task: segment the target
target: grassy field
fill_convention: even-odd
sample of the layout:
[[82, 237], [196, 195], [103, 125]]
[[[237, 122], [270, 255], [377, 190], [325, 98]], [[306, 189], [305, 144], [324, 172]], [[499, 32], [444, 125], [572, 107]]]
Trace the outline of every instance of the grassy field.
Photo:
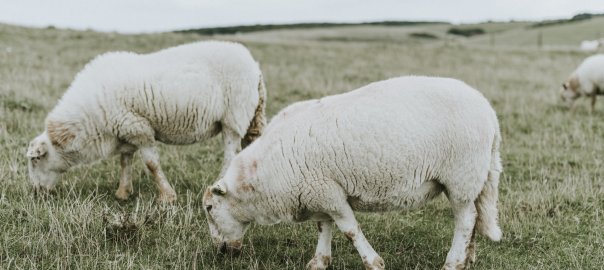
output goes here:
[[[365, 26], [348, 28], [274, 31], [215, 37], [243, 42], [261, 64], [269, 92], [267, 113], [270, 117], [291, 102], [352, 90], [370, 82], [407, 74], [455, 77], [464, 80], [484, 93], [498, 112], [503, 136], [502, 156], [505, 171], [501, 179], [500, 218], [505, 237], [499, 244], [478, 238], [478, 260], [473, 269], [602, 269], [604, 262], [604, 157], [604, 105], [599, 103], [594, 114], [587, 114], [586, 104], [572, 114], [559, 105], [557, 94], [560, 84], [587, 54], [570, 49], [540, 50], [531, 45], [514, 47], [481, 45], [480, 38], [428, 41], [411, 39], [407, 34], [413, 32], [432, 32], [444, 36], [445, 25], [406, 27]], [[43, 130], [43, 120], [79, 70], [94, 56], [105, 51], [126, 50], [143, 53], [178, 44], [210, 38], [192, 34], [125, 35], [52, 29], [31, 29], [0, 24], [0, 269], [302, 269], [313, 256], [317, 235], [314, 223], [284, 224], [270, 227], [254, 226], [247, 234], [240, 256], [219, 255], [211, 243], [201, 203], [201, 191], [216, 178], [221, 162], [221, 141], [217, 138], [192, 146], [162, 146], [162, 166], [179, 196], [177, 203], [169, 207], [154, 203], [156, 191], [140, 160], [136, 161], [135, 195], [128, 202], [119, 202], [113, 197], [119, 178], [117, 158], [74, 169], [63, 176], [54, 193], [48, 196], [36, 196], [28, 184], [25, 151], [28, 141]], [[357, 215], [365, 234], [390, 269], [437, 269], [444, 263], [453, 233], [452, 213], [445, 198], [441, 197], [418, 211]], [[333, 269], [361, 269], [362, 263], [354, 247], [338, 232], [333, 243]], [[497, 45], [516, 31], [532, 31], [517, 25], [510, 30], [497, 32]], [[569, 45], [559, 38], [543, 40], [548, 46]], [[571, 25], [588, 37], [592, 28], [583, 31], [582, 22]], [[508, 29], [494, 24], [492, 29]]]
[[508, 30], [496, 33], [493, 37], [486, 35], [472, 39], [473, 44], [488, 45], [493, 43], [497, 46], [522, 47], [530, 47], [537, 48], [539, 36], [541, 36], [542, 44], [544, 48], [578, 47], [582, 40], [593, 40], [604, 37], [604, 17], [599, 17], [589, 20], [567, 23], [553, 26], [532, 28], [530, 27], [516, 27]]

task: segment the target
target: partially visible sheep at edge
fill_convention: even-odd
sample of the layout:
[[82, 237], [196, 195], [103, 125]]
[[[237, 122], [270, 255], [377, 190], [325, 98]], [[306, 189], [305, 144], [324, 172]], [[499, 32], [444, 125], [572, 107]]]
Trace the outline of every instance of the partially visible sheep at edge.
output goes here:
[[583, 40], [580, 45], [580, 49], [583, 51], [589, 52], [593, 51], [597, 51], [599, 47], [603, 46], [602, 45], [600, 40]]
[[53, 189], [59, 175], [75, 165], [89, 163], [119, 154], [121, 158], [121, 173], [119, 187], [114, 195], [119, 199], [126, 200], [132, 192], [131, 171], [132, 156], [139, 149], [143, 161], [152, 174], [159, 191], [158, 201], [169, 202], [176, 200], [176, 195], [161, 168], [156, 142], [177, 145], [187, 145], [207, 139], [222, 132], [224, 140], [224, 160], [221, 175], [242, 145], [246, 146], [260, 135], [265, 124], [264, 110], [266, 94], [261, 72], [257, 63], [243, 45], [230, 42], [209, 41], [182, 45], [147, 54], [139, 54], [127, 52], [112, 52], [101, 55], [92, 60], [76, 77], [56, 106], [48, 115], [45, 121], [45, 131], [30, 142], [27, 152], [30, 181], [37, 188]]
[[597, 54], [586, 58], [562, 85], [560, 93], [561, 98], [565, 104], [573, 110], [574, 110], [574, 101], [582, 96], [589, 97], [590, 99], [590, 112], [594, 111], [597, 98], [598, 95], [604, 95], [604, 54]]
[[475, 233], [480, 233], [495, 241], [501, 240], [502, 233], [498, 223], [498, 181], [502, 169], [499, 151], [501, 137], [496, 114], [482, 94], [462, 82], [453, 79], [422, 77], [402, 77], [374, 83], [348, 93], [293, 104], [283, 110], [271, 120], [263, 135], [234, 158], [223, 177], [206, 190], [203, 200], [212, 240], [221, 250], [241, 248], [244, 234], [250, 223], [267, 224], [312, 220], [318, 222], [319, 238], [314, 258], [308, 263], [309, 269], [325, 269], [331, 260], [332, 225], [336, 225], [351, 241], [359, 253], [367, 269], [384, 269], [384, 262], [365, 238], [355, 218], [353, 211], [375, 212], [419, 207], [444, 191], [452, 206], [455, 223], [454, 238], [443, 269], [462, 269], [476, 259]]

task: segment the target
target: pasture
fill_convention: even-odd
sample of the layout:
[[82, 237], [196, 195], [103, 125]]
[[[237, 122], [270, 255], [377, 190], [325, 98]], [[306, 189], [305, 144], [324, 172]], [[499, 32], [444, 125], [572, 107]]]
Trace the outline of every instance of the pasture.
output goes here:
[[[27, 179], [27, 161], [24, 155], [28, 142], [43, 130], [43, 121], [79, 70], [91, 59], [102, 52], [120, 50], [144, 53], [179, 44], [205, 39], [235, 40], [244, 43], [261, 64], [268, 90], [267, 113], [269, 117], [292, 102], [353, 90], [370, 82], [407, 74], [455, 77], [480, 90], [491, 102], [498, 114], [503, 137], [502, 158], [504, 169], [500, 184], [500, 223], [505, 236], [499, 244], [479, 236], [475, 269], [602, 269], [604, 262], [604, 105], [598, 103], [595, 113], [589, 115], [586, 100], [581, 101], [576, 112], [571, 113], [560, 105], [558, 95], [560, 85], [587, 54], [576, 50], [581, 39], [593, 39], [595, 26], [604, 29], [604, 19], [598, 18], [585, 22], [528, 30], [523, 23], [484, 25], [487, 35], [465, 39], [444, 35], [449, 25], [403, 26], [369, 26], [284, 30], [217, 36], [171, 33], [134, 35], [53, 29], [35, 29], [0, 24], [0, 269], [302, 269], [313, 256], [317, 237], [316, 225], [311, 222], [270, 226], [253, 226], [246, 235], [242, 252], [237, 256], [219, 254], [211, 242], [201, 201], [203, 190], [218, 176], [222, 157], [222, 143], [220, 137], [192, 146], [160, 146], [162, 166], [179, 197], [174, 205], [157, 205], [154, 200], [157, 192], [150, 176], [146, 174], [139, 158], [135, 161], [134, 194], [126, 203], [112, 197], [119, 183], [119, 162], [116, 158], [77, 168], [63, 175], [54, 192], [48, 195], [34, 194]], [[444, 262], [453, 234], [452, 214], [445, 196], [441, 196], [419, 210], [378, 214], [356, 213], [367, 239], [386, 262], [387, 269], [438, 269]], [[363, 265], [355, 249], [340, 232], [334, 235], [332, 269], [359, 269]], [[432, 33], [436, 39], [414, 38], [410, 33]], [[543, 30], [542, 47], [536, 46], [536, 34]], [[571, 40], [559, 37], [572, 32]]]

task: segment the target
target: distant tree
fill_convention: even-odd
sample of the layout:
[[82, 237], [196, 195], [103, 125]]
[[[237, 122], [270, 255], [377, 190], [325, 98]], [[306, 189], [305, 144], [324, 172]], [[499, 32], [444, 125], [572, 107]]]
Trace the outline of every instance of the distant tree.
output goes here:
[[569, 20], [573, 21], [577, 21], [590, 19], [594, 16], [592, 14], [588, 13], [582, 13], [574, 16]]
[[548, 20], [535, 23], [528, 27], [534, 28], [550, 26], [562, 24], [578, 22], [582, 21], [589, 20], [595, 17], [600, 17], [604, 16], [604, 14], [603, 14], [581, 13], [576, 15], [569, 19]]
[[310, 23], [288, 24], [278, 24], [256, 25], [248, 25], [234, 26], [210, 28], [191, 29], [174, 31], [178, 33], [196, 33], [202, 35], [231, 34], [281, 29], [304, 29], [319, 28], [332, 27], [355, 26], [371, 25], [378, 26], [409, 26], [422, 25], [445, 24], [449, 24], [445, 22], [431, 21], [379, 21], [377, 22], [351, 23]]

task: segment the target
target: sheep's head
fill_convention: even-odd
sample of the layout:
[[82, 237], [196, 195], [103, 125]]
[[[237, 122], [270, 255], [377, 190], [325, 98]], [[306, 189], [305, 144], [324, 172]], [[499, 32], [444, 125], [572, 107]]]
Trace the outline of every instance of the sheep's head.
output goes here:
[[53, 188], [60, 174], [65, 171], [66, 164], [57, 152], [51, 143], [46, 132], [45, 132], [30, 142], [26, 155], [28, 159], [29, 178], [35, 189], [44, 188], [48, 190]]
[[579, 87], [580, 87], [578, 79], [574, 76], [567, 81], [562, 84], [562, 88], [560, 91], [560, 96], [564, 104], [569, 107], [572, 106], [573, 102], [581, 96], [581, 92], [579, 91]]
[[236, 203], [236, 199], [232, 198], [225, 185], [219, 181], [207, 189], [203, 197], [203, 205], [206, 211], [206, 215], [211, 236], [214, 244], [219, 248], [220, 252], [224, 252], [228, 250], [233, 251], [237, 251], [241, 249], [243, 237], [250, 223], [238, 221], [232, 214], [232, 204]]

